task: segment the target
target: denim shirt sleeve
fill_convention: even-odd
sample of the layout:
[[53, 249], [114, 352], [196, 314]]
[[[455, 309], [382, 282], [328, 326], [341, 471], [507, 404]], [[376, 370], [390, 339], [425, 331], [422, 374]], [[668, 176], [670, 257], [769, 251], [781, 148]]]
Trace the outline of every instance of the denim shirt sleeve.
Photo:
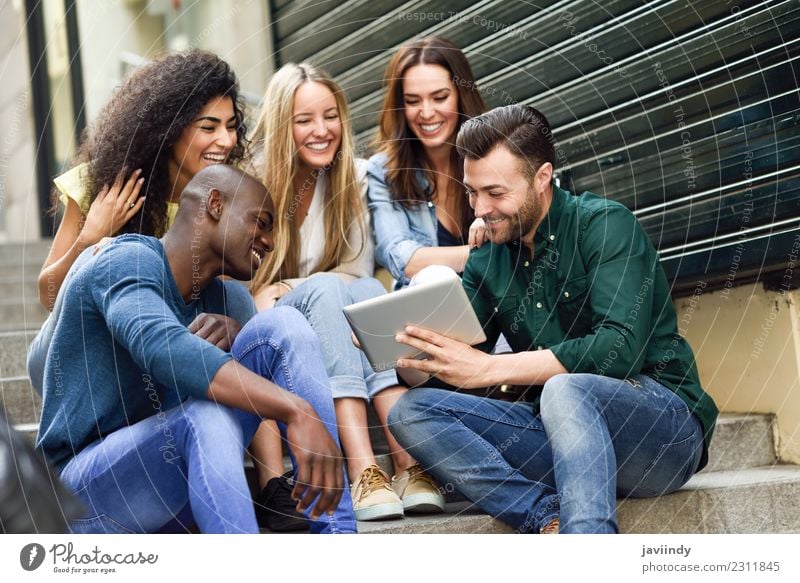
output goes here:
[[372, 220], [376, 242], [375, 257], [378, 263], [388, 269], [392, 276], [403, 285], [407, 285], [410, 281], [405, 274], [405, 268], [414, 253], [424, 246], [413, 237], [408, 216], [402, 205], [395, 205], [392, 200], [390, 191], [386, 180], [385, 155], [377, 154], [370, 158], [367, 169], [368, 191], [368, 205]]
[[592, 331], [585, 336], [566, 340], [550, 348], [556, 357], [569, 372], [597, 374], [620, 378], [638, 374], [642, 369], [651, 332], [651, 317], [653, 302], [655, 274], [658, 258], [644, 231], [632, 213], [621, 205], [611, 204], [602, 211], [594, 213], [588, 220], [580, 237], [579, 252], [588, 268], [589, 293], [582, 309], [590, 309], [592, 317]]
[[174, 391], [183, 399], [190, 397], [206, 399], [209, 384], [221, 366], [231, 359], [231, 355], [191, 333], [178, 319], [164, 296], [170, 284], [165, 279], [165, 262], [155, 251], [135, 247], [121, 248], [115, 246], [106, 250], [99, 255], [90, 280], [93, 300], [101, 311], [114, 340], [127, 350], [138, 367], [149, 374], [160, 384]]

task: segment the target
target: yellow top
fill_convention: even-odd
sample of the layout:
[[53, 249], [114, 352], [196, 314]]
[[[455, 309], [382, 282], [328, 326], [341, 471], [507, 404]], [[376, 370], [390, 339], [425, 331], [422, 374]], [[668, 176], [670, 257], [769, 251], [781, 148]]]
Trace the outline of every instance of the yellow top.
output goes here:
[[[89, 184], [88, 169], [88, 163], [83, 163], [64, 173], [54, 179], [54, 183], [59, 192], [59, 199], [66, 208], [67, 198], [69, 198], [76, 202], [84, 215], [87, 215], [89, 210], [91, 193], [87, 185]], [[167, 229], [171, 226], [175, 218], [178, 209], [179, 203], [167, 202]]]

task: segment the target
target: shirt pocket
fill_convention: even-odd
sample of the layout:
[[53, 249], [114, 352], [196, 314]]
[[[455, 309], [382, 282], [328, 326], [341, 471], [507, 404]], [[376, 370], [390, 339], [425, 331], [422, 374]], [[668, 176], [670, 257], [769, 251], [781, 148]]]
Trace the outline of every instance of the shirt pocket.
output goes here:
[[430, 221], [430, 210], [425, 203], [411, 204], [403, 210], [407, 215], [412, 239], [424, 246], [436, 246], [436, 242], [434, 238], [435, 232], [431, 232]]
[[588, 275], [565, 280], [559, 287], [558, 297], [556, 301], [556, 307], [561, 326], [569, 338], [581, 337], [590, 333], [592, 328], [592, 320], [589, 302], [589, 280]]

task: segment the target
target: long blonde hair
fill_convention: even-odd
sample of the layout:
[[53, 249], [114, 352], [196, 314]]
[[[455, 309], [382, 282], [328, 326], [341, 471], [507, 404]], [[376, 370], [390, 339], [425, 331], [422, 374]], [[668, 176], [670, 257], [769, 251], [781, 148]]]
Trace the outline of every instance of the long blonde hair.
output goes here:
[[[251, 284], [251, 292], [256, 293], [262, 288], [278, 280], [299, 277], [300, 228], [295, 219], [297, 202], [293, 185], [298, 163], [292, 129], [294, 100], [297, 89], [305, 82], [317, 82], [329, 88], [335, 97], [341, 124], [341, 144], [330, 166], [325, 168], [328, 185], [325, 196], [324, 226], [326, 235], [323, 256], [311, 272], [329, 271], [340, 263], [346, 252], [357, 251], [356, 256], [360, 255], [366, 246], [365, 236], [364, 207], [356, 177], [354, 146], [346, 98], [340, 86], [325, 72], [307, 63], [289, 63], [280, 68], [272, 77], [267, 86], [254, 137], [263, 141], [263, 165], [260, 169], [260, 177], [275, 203], [274, 251], [266, 255]], [[354, 251], [347, 240], [350, 229], [359, 227], [362, 238], [360, 249]]]

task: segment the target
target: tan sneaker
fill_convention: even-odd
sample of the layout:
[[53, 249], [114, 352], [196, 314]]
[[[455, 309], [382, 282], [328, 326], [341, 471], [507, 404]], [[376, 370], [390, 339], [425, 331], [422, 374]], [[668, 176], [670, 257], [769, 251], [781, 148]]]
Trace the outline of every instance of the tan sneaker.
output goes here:
[[351, 487], [351, 494], [353, 502], [353, 508], [356, 520], [360, 521], [381, 520], [403, 517], [403, 503], [391, 488], [388, 475], [377, 466], [373, 464], [364, 469], [355, 483]]
[[439, 513], [444, 511], [444, 498], [434, 480], [424, 472], [419, 464], [415, 464], [392, 478], [391, 484], [394, 491], [402, 500], [404, 512], [427, 513]]

